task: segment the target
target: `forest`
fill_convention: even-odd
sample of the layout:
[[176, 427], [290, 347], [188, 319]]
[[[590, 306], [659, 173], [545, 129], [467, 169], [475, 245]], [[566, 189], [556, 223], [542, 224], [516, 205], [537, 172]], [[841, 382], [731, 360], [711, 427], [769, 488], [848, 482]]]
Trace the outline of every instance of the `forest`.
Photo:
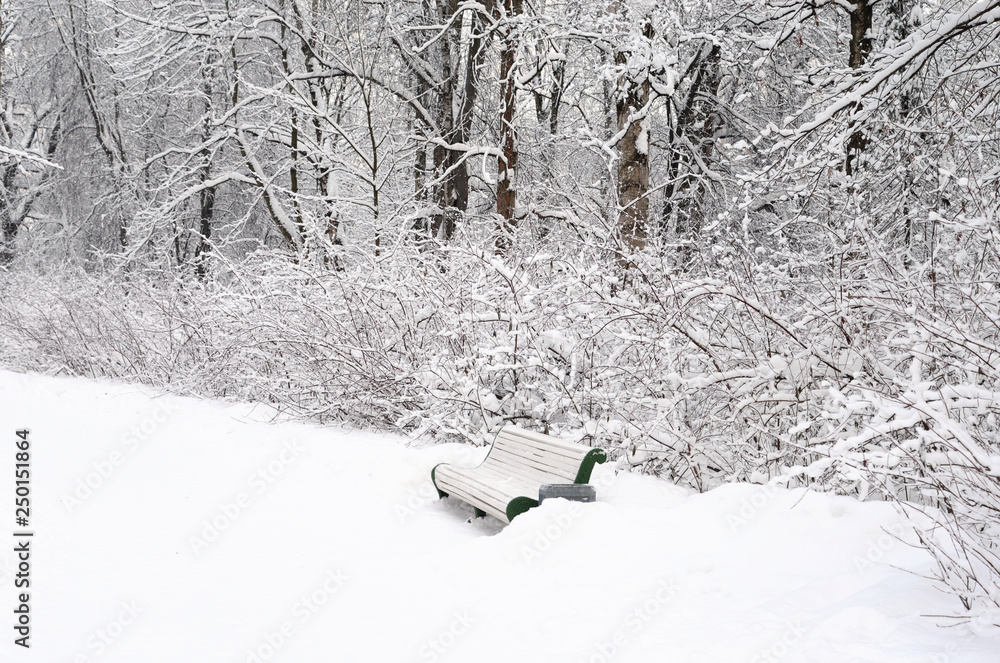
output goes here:
[[912, 519], [937, 563], [936, 581], [955, 598], [955, 620], [989, 613], [1000, 624], [1000, 0], [604, 0], [2, 0], [0, 17], [0, 364], [16, 370], [128, 380], [191, 395], [266, 403], [287, 416], [448, 440], [479, 440], [507, 422], [601, 446], [619, 465], [702, 490], [729, 482], [786, 485], [892, 502]]

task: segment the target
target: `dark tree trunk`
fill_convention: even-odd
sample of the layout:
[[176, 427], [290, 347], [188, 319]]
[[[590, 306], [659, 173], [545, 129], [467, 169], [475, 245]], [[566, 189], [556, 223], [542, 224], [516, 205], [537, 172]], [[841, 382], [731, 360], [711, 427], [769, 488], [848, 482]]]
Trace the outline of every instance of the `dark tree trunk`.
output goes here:
[[[14, 202], [13, 198], [14, 184], [19, 165], [16, 159], [11, 158], [0, 177], [0, 265], [8, 265], [14, 260], [16, 235], [20, 225], [14, 217], [13, 206]], [[12, 136], [12, 128], [7, 126], [6, 119], [2, 117], [4, 132], [9, 140]]]
[[[195, 272], [198, 279], [204, 279], [208, 274], [207, 258], [211, 248], [210, 242], [212, 230], [216, 193], [216, 186], [204, 187], [210, 178], [212, 155], [208, 148], [204, 147], [199, 154], [201, 161], [200, 180], [203, 187], [199, 194], [199, 209], [198, 238], [194, 255]], [[202, 121], [202, 144], [207, 145], [211, 137], [212, 123], [212, 108], [213, 82], [218, 64], [218, 58], [210, 51], [202, 72], [202, 92], [204, 96], [204, 113]]]
[[[697, 57], [687, 94], [679, 104], [671, 130], [671, 152], [668, 157], [667, 181], [661, 227], [682, 241], [690, 240], [697, 236], [704, 224], [706, 187], [701, 164], [712, 163], [717, 135], [722, 127], [722, 121], [718, 112], [716, 98], [721, 81], [721, 48], [716, 44], [709, 43], [704, 45]], [[682, 245], [679, 251], [681, 264], [689, 263], [693, 254], [689, 245]]]
[[[201, 189], [199, 203], [199, 239], [195, 251], [195, 264], [196, 274], [199, 279], [204, 279], [208, 274], [207, 257], [211, 250], [210, 238], [211, 239], [216, 193], [216, 186]], [[209, 167], [206, 165], [204, 169], [203, 181], [207, 179]]]
[[[646, 110], [649, 102], [650, 83], [647, 76], [640, 82], [629, 80], [625, 73], [618, 81], [618, 95], [616, 105], [617, 128], [624, 133], [618, 144], [619, 158], [617, 172], [619, 216], [619, 230], [625, 249], [630, 252], [642, 250], [647, 245], [649, 209], [649, 146], [648, 123], [633, 116]], [[623, 66], [627, 64], [628, 52], [620, 49], [615, 55], [616, 64]], [[647, 22], [643, 29], [643, 35], [650, 40], [654, 33], [651, 23]]]
[[[430, 228], [424, 207], [427, 199], [427, 160], [428, 156], [427, 143], [420, 140], [415, 146], [413, 179], [414, 187], [414, 198], [418, 208], [418, 216], [414, 222], [413, 229], [418, 239], [425, 239], [430, 233]], [[416, 75], [415, 85], [416, 97], [421, 100], [427, 99], [429, 88], [422, 76]], [[419, 113], [414, 112], [414, 125], [419, 128], [418, 132], [425, 135], [429, 128], [420, 118]]]
[[[14, 260], [16, 253], [16, 245], [17, 235], [51, 174], [51, 171], [46, 171], [36, 185], [24, 195], [19, 204], [15, 206], [12, 194], [15, 188], [15, 183], [20, 164], [15, 157], [2, 172], [0, 179], [0, 265], [8, 265]], [[62, 137], [61, 124], [61, 115], [57, 115], [54, 126], [49, 135], [45, 150], [45, 158], [53, 161]], [[31, 130], [28, 141], [32, 142], [41, 129], [40, 124], [45, 117], [43, 114]], [[4, 120], [3, 125], [5, 137], [9, 138], [13, 137], [13, 129]]]
[[[463, 73], [464, 85], [458, 87], [459, 80], [452, 62], [454, 34], [460, 34], [462, 21], [454, 21], [452, 28], [439, 38], [439, 55], [441, 76], [436, 108], [441, 144], [435, 145], [433, 152], [436, 210], [431, 223], [431, 235], [444, 242], [453, 236], [457, 221], [468, 209], [470, 188], [466, 154], [459, 146], [467, 142], [473, 119], [473, 112], [478, 95], [477, 72], [483, 61], [484, 47], [480, 18], [474, 13], [465, 61], [466, 67]], [[457, 0], [444, 0], [440, 6], [439, 19], [442, 24], [448, 22], [458, 9]], [[456, 94], [459, 102], [456, 109]]]
[[[455, 227], [455, 217], [454, 210], [459, 198], [455, 183], [454, 158], [452, 151], [444, 145], [436, 144], [433, 151], [434, 173], [436, 182], [434, 199], [437, 207], [431, 225], [431, 232], [434, 237], [442, 241], [447, 241], [452, 237]], [[451, 35], [447, 31], [439, 40], [438, 56], [440, 61], [441, 80], [437, 102], [437, 119], [442, 140], [449, 144], [454, 134], [454, 81], [452, 63]], [[438, 19], [441, 24], [447, 23], [455, 10], [455, 0], [441, 0], [438, 5]]]
[[17, 162], [13, 158], [3, 172], [0, 181], [2, 188], [0, 192], [0, 265], [8, 265], [13, 261], [15, 254], [16, 235], [20, 225], [15, 221], [13, 212], [11, 208], [13, 204], [12, 196], [14, 179], [17, 173]]
[[509, 248], [511, 234], [516, 223], [516, 187], [514, 182], [518, 157], [517, 137], [515, 128], [516, 92], [516, 78], [515, 59], [518, 48], [516, 18], [522, 14], [522, 0], [503, 0], [503, 9], [506, 20], [501, 44], [500, 61], [501, 102], [500, 133], [501, 154], [498, 160], [497, 199], [497, 211], [500, 222], [497, 232], [496, 248], [499, 253]]
[[[912, 163], [913, 156], [904, 151], [899, 154], [901, 162], [905, 168], [901, 189], [902, 259], [904, 267], [911, 268], [913, 264], [913, 254], [914, 222], [910, 201], [916, 196], [914, 185], [915, 178]], [[889, 19], [888, 31], [890, 38], [898, 42], [907, 38], [912, 31], [911, 20], [911, 13], [915, 4], [915, 0], [891, 0], [885, 9]], [[914, 103], [918, 93], [915, 85], [906, 87], [899, 93], [899, 117], [904, 124], [909, 123], [911, 112], [920, 104]]]
[[[872, 49], [872, 40], [871, 33], [873, 17], [872, 0], [857, 0], [850, 11], [850, 28], [851, 34], [849, 48], [849, 66], [853, 69], [858, 69], [866, 63]], [[845, 172], [848, 176], [852, 176], [857, 170], [857, 162], [865, 150], [869, 140], [862, 130], [857, 129], [850, 136], [846, 145]]]

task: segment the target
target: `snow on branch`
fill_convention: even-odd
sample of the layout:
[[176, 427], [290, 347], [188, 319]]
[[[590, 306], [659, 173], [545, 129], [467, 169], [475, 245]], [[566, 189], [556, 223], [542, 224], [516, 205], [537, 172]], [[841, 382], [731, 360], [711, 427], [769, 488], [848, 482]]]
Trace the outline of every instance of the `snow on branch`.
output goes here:
[[54, 168], [59, 170], [63, 170], [62, 166], [51, 161], [37, 154], [0, 145], [0, 153], [6, 154], [15, 157], [28, 160], [50, 168]]
[[[981, 0], [969, 8], [929, 25], [921, 32], [881, 53], [858, 75], [849, 77], [839, 84], [828, 100], [829, 104], [811, 120], [793, 132], [789, 131], [786, 135], [796, 138], [806, 135], [825, 125], [843, 111], [857, 108], [860, 102], [888, 83], [899, 88], [917, 74], [937, 51], [949, 41], [970, 30], [1000, 21], [1000, 0]], [[869, 115], [878, 104], [856, 111], [859, 116]]]

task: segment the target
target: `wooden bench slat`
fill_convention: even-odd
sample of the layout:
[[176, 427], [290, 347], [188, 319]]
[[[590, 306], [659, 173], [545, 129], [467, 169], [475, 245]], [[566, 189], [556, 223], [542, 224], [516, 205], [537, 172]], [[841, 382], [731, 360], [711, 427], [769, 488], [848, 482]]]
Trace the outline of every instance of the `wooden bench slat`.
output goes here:
[[463, 490], [461, 487], [452, 487], [450, 495], [475, 506], [481, 510], [486, 512], [504, 522], [509, 522], [506, 517], [506, 513], [492, 503], [482, 501], [472, 492]]
[[[551, 477], [556, 473], [520, 462], [509, 458], [506, 454], [499, 453], [487, 463], [483, 465], [483, 469], [492, 468], [496, 467], [499, 470], [503, 470], [513, 474], [520, 474], [539, 483], [552, 482]], [[566, 477], [562, 473], [557, 476]]]
[[451, 490], [453, 494], [466, 493], [474, 497], [478, 492], [481, 500], [501, 511], [510, 500], [498, 490], [488, 486], [482, 485], [480, 481], [467, 476], [457, 475], [450, 476], [444, 475], [439, 482], [439, 488], [446, 490]]
[[531, 482], [518, 478], [514, 473], [493, 467], [481, 466], [474, 468], [455, 468], [443, 466], [440, 473], [443, 480], [452, 484], [473, 483], [482, 483], [490, 493], [505, 499], [517, 496], [518, 491], [530, 489]]
[[537, 488], [540, 484], [533, 481], [522, 479], [509, 472], [481, 466], [468, 470], [453, 470], [450, 474], [450, 480], [451, 484], [464, 482], [481, 484], [488, 493], [508, 501], [513, 498], [533, 490], [537, 493]]
[[571, 442], [540, 433], [523, 429], [508, 426], [501, 430], [498, 437], [507, 437], [517, 439], [524, 439], [533, 442], [538, 445], [559, 449], [572, 454], [587, 453], [592, 447]]
[[555, 465], [577, 465], [586, 457], [586, 453], [580, 453], [572, 456], [559, 452], [553, 452], [547, 449], [535, 447], [524, 441], [509, 439], [495, 445], [494, 449], [510, 450], [515, 451], [520, 454], [526, 454], [544, 459], [548, 462]]
[[497, 451], [501, 451], [511, 453], [517, 456], [523, 456], [553, 467], [578, 467], [582, 461], [586, 454], [582, 454], [574, 457], [565, 456], [553, 453], [549, 453], [545, 450], [531, 447], [518, 442], [513, 442], [509, 440], [497, 445], [491, 450], [491, 454]]
[[539, 456], [528, 451], [508, 448], [503, 448], [491, 451], [491, 458], [505, 461], [514, 466], [522, 466], [534, 468], [546, 473], [567, 476], [572, 483], [583, 459], [576, 462], [555, 461], [549, 457]]
[[506, 507], [512, 499], [519, 496], [519, 491], [513, 490], [508, 490], [503, 486], [490, 483], [487, 477], [465, 474], [458, 477], [452, 477], [452, 481], [443, 480], [441, 488], [450, 487], [456, 494], [463, 493], [470, 497], [480, 499], [481, 503], [469, 502], [485, 511], [484, 505], [490, 507], [505, 515], [500, 519], [506, 521]]
[[505, 493], [510, 493], [512, 497], [521, 495], [529, 497], [537, 495], [539, 487], [545, 483], [550, 482], [550, 478], [542, 475], [518, 475], [501, 466], [484, 466], [476, 469], [476, 473], [489, 477], [493, 481], [501, 484]]
[[451, 495], [461, 498], [468, 498], [477, 500], [477, 506], [482, 509], [491, 509], [499, 513], [504, 513], [504, 510], [509, 500], [502, 496], [488, 491], [484, 491], [480, 485], [476, 482], [469, 482], [450, 485], [447, 482], [442, 485], [451, 489]]
[[504, 450], [498, 450], [495, 452], [491, 452], [492, 459], [487, 461], [487, 464], [494, 462], [498, 462], [512, 468], [524, 467], [548, 475], [556, 475], [564, 479], [569, 482], [573, 482], [579, 467], [579, 463], [572, 467], [566, 466], [554, 466], [546, 464], [542, 461], [538, 460], [521, 458]]
[[497, 446], [517, 446], [518, 448], [531, 449], [551, 455], [571, 459], [579, 459], [586, 455], [592, 448], [586, 447], [579, 445], [572, 449], [566, 447], [562, 445], [545, 445], [529, 438], [525, 438], [521, 436], [498, 435], [494, 444]]

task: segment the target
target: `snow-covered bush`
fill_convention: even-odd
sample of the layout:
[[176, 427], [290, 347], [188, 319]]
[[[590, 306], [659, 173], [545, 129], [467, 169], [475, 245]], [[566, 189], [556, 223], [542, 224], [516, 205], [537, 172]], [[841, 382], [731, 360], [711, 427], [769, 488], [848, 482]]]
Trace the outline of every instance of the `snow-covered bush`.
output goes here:
[[724, 278], [679, 273], [657, 255], [638, 256], [631, 270], [581, 243], [579, 253], [552, 250], [556, 243], [521, 244], [504, 257], [468, 238], [431, 251], [403, 243], [382, 259], [340, 247], [336, 263], [297, 263], [280, 254], [258, 253], [235, 265], [216, 260], [213, 280], [132, 270], [122, 275], [7, 273], [3, 276], [0, 337], [8, 366], [137, 380], [186, 393], [264, 402], [295, 416], [479, 441], [504, 422], [590, 440], [608, 449], [618, 462], [702, 489], [727, 481], [777, 481], [896, 502], [922, 527], [924, 543], [939, 562], [940, 578], [970, 611], [998, 605], [1000, 519], [1000, 373], [1000, 313], [995, 286], [999, 270], [987, 231], [954, 241], [952, 252], [977, 256], [974, 278], [883, 277], [836, 279], [761, 258], [744, 268], [719, 270]]
[[924, 543], [938, 562], [937, 578], [972, 612], [1000, 608], [1000, 390], [1000, 317], [994, 279], [977, 282], [883, 282], [869, 287], [844, 310], [877, 332], [857, 353], [850, 380], [830, 386], [818, 417], [801, 423], [809, 433], [801, 449], [819, 457], [785, 472], [789, 480], [804, 479], [864, 497], [875, 495], [894, 501], [912, 517]]

